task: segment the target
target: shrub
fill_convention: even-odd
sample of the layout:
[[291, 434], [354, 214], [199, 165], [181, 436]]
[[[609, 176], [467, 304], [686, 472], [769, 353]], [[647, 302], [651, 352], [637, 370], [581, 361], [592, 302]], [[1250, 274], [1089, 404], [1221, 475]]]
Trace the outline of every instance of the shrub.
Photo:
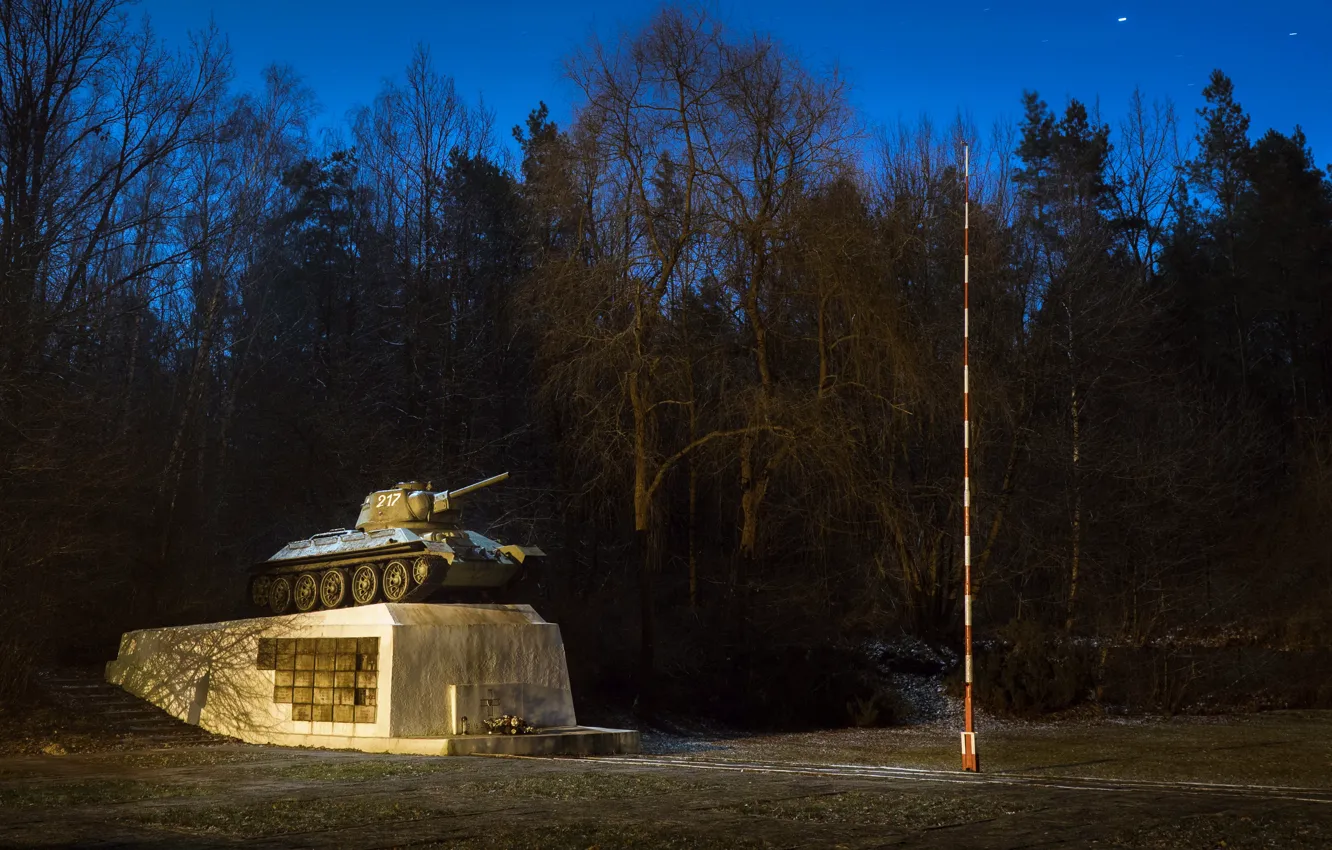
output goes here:
[[1019, 715], [1034, 715], [1063, 710], [1084, 701], [1094, 687], [1094, 662], [1090, 652], [1075, 645], [1061, 633], [1029, 620], [1012, 620], [1000, 630], [998, 645], [986, 650], [978, 659], [974, 673], [977, 698], [997, 710]]

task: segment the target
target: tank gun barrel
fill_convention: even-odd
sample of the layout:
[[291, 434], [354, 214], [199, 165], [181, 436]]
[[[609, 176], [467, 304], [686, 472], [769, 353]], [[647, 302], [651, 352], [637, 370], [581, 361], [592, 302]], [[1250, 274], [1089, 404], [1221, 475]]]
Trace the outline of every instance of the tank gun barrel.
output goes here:
[[459, 489], [442, 491], [434, 494], [435, 504], [435, 510], [446, 510], [452, 507], [451, 501], [459, 497], [464, 496], [481, 489], [503, 481], [509, 477], [509, 473], [505, 472], [465, 486]]
[[505, 472], [465, 486], [455, 490], [445, 491], [443, 495], [447, 498], [463, 496], [483, 488], [506, 480], [509, 476], [509, 472]]

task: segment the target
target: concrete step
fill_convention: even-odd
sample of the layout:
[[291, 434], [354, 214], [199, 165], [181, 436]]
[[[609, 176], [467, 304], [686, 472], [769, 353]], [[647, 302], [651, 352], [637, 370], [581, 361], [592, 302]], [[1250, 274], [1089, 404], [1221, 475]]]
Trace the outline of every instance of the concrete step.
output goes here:
[[134, 705], [137, 701], [132, 698], [128, 700], [123, 697], [110, 697], [95, 699], [77, 699], [61, 698], [57, 696], [58, 700], [68, 705], [77, 706], [84, 709], [97, 711], [114, 708]]
[[50, 698], [71, 710], [99, 719], [122, 737], [132, 739], [136, 745], [197, 743], [215, 739], [210, 733], [179, 720], [155, 706], [103, 680], [101, 668], [49, 671], [38, 676], [38, 681]]

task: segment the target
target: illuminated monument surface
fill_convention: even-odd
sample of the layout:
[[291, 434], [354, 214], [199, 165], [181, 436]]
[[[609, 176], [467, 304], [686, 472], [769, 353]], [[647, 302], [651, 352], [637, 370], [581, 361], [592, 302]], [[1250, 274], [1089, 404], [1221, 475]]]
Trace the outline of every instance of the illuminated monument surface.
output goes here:
[[[481, 752], [536, 755], [638, 752], [638, 732], [577, 726], [560, 630], [526, 605], [379, 604], [291, 615], [131, 632], [122, 637], [118, 658], [107, 665], [106, 679], [185, 721], [216, 733], [258, 743], [441, 755]], [[485, 719], [516, 714], [539, 731], [525, 735], [486, 735]]]

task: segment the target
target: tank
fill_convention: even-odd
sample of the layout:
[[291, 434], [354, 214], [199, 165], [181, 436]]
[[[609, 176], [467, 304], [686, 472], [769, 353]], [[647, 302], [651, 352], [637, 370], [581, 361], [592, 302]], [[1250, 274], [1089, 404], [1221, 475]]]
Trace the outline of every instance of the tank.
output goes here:
[[354, 528], [333, 530], [289, 543], [270, 558], [250, 569], [249, 590], [252, 603], [276, 615], [382, 602], [417, 602], [448, 595], [463, 597], [507, 588], [524, 571], [529, 559], [545, 555], [538, 547], [505, 545], [462, 526], [461, 501], [469, 494], [507, 479], [508, 472], [457, 489], [435, 492], [428, 482], [411, 481], [370, 493], [363, 502]]

